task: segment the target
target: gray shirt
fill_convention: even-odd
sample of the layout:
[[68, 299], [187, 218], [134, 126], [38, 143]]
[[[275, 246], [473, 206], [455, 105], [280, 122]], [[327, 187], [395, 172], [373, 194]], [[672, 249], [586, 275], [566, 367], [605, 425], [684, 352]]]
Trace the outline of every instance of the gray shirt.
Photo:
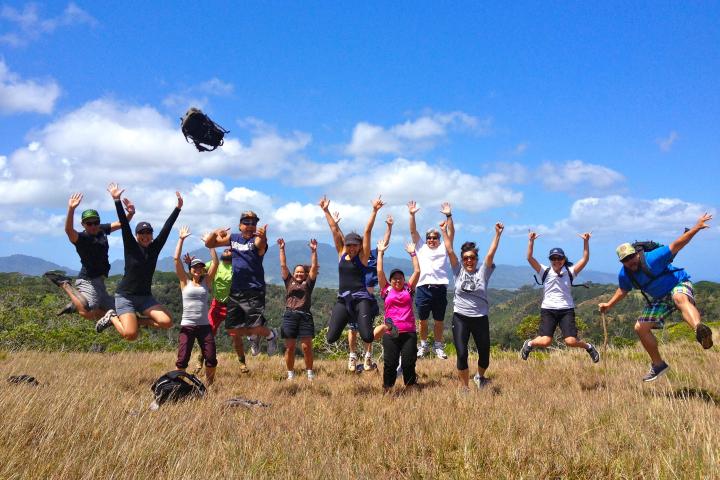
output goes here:
[[463, 315], [472, 317], [487, 316], [489, 313], [489, 303], [487, 297], [487, 284], [489, 279], [495, 268], [495, 263], [488, 269], [483, 261], [481, 267], [474, 272], [467, 272], [464, 267], [460, 264], [453, 268], [455, 279], [454, 287], [455, 291], [454, 300], [454, 312]]
[[195, 285], [190, 280], [182, 290], [183, 308], [181, 326], [192, 326], [209, 325], [208, 312], [208, 291], [204, 283], [200, 285]]

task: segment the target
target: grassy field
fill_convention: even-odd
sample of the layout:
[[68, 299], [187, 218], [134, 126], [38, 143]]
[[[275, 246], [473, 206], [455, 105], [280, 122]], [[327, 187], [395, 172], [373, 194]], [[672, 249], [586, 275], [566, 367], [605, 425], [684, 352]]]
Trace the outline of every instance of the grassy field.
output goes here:
[[[663, 346], [672, 373], [650, 385], [639, 382], [649, 363], [640, 348], [610, 350], [602, 363], [593, 366], [584, 352], [535, 353], [526, 364], [513, 352], [493, 352], [490, 370], [491, 386], [481, 391], [458, 392], [455, 382], [454, 359], [419, 361], [420, 389], [383, 396], [380, 373], [349, 374], [343, 361], [318, 361], [318, 378], [310, 384], [303, 376], [291, 383], [285, 381], [281, 357], [250, 359], [251, 374], [242, 376], [231, 356], [221, 355], [217, 382], [206, 399], [162, 407], [157, 413], [147, 410], [152, 397], [148, 386], [162, 373], [173, 368], [173, 353], [68, 354], [63, 353], [9, 352], [0, 354], [0, 406], [0, 478], [291, 478], [720, 478], [720, 355], [716, 348], [704, 353], [697, 344], [679, 343]], [[223, 408], [224, 401], [236, 395], [272, 404], [266, 408]], [[33, 374], [42, 386], [12, 385], [3, 380], [12, 374]]]

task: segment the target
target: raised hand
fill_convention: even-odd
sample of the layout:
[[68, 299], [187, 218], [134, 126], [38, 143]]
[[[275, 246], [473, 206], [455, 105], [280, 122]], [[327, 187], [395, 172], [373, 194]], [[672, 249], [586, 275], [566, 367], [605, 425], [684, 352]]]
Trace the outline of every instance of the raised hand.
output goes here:
[[440, 212], [445, 215], [448, 216], [452, 214], [451, 205], [449, 202], [444, 202], [441, 204], [441, 208]]
[[68, 207], [73, 210], [81, 203], [83, 197], [83, 193], [76, 193], [72, 194], [68, 202]]
[[706, 212], [700, 217], [696, 223], [695, 227], [699, 230], [703, 229], [710, 228], [707, 224], [708, 221], [712, 220], [712, 215], [711, 215]]
[[412, 255], [416, 250], [415, 248], [415, 244], [411, 242], [408, 242], [405, 246], [405, 248], [406, 252]]
[[529, 230], [528, 233], [528, 237], [529, 241], [533, 242], [538, 238], [540, 237], [540, 234], [537, 233]]
[[338, 224], [340, 223], [342, 219], [341, 219], [339, 211], [336, 211], [332, 213], [332, 217], [336, 224]]
[[372, 201], [372, 206], [374, 211], [376, 212], [380, 210], [385, 204], [385, 202], [381, 200], [381, 195], [379, 195], [378, 198]]
[[389, 245], [383, 240], [379, 240], [377, 244], [377, 248], [378, 252], [382, 252], [386, 251]]
[[186, 238], [191, 235], [191, 234], [190, 230], [188, 226], [181, 226], [179, 230], [179, 235], [180, 239], [184, 240]]
[[263, 238], [266, 238], [267, 232], [268, 224], [266, 224], [262, 227], [258, 227], [255, 233], [255, 236]]
[[190, 255], [189, 253], [186, 253], [184, 257], [183, 258], [184, 263], [188, 265], [190, 265], [192, 261], [195, 257]]
[[385, 222], [388, 226], [392, 227], [393, 223], [394, 225], [394, 220], [392, 216], [391, 215], [387, 215]]
[[120, 188], [118, 184], [113, 182], [108, 185], [107, 190], [111, 195], [114, 200], [119, 200], [122, 194], [125, 190]]
[[418, 212], [420, 208], [417, 205], [416, 201], [412, 200], [407, 203], [407, 204], [410, 215], [414, 215]]
[[284, 249], [285, 247], [285, 242], [283, 238], [278, 238], [277, 241], [277, 243], [280, 249]]
[[447, 221], [443, 221], [439, 223], [439, 229], [442, 231], [446, 231], [447, 225]]
[[496, 235], [501, 235], [504, 229], [505, 228], [503, 223], [499, 222], [498, 221], [495, 225], [495, 229]]
[[231, 228], [229, 227], [225, 227], [227, 228], [222, 228], [214, 231], [213, 233], [216, 237], [216, 241], [224, 243], [225, 240], [230, 236], [230, 232]]
[[316, 252], [318, 247], [318, 243], [316, 239], [313, 238], [312, 240], [311, 238], [308, 245], [312, 252]]
[[123, 200], [122, 201], [125, 207], [126, 213], [127, 215], [131, 216], [135, 214], [135, 207], [131, 200], [127, 198], [123, 198]]
[[592, 232], [585, 232], [577, 235], [585, 241], [589, 241], [591, 237]]
[[177, 203], [177, 209], [181, 209], [183, 205], [183, 199], [179, 191], [176, 191]]
[[319, 200], [318, 204], [323, 211], [327, 211], [329, 209], [330, 201], [325, 194], [323, 197]]

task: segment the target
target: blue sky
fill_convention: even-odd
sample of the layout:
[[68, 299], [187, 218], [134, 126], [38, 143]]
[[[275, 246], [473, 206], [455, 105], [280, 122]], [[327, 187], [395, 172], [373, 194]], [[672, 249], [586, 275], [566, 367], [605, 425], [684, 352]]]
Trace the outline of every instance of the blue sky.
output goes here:
[[[115, 218], [105, 186], [117, 180], [138, 206], [138, 218], [160, 224], [171, 210], [177, 188], [187, 200], [178, 224], [188, 224], [196, 232], [219, 226], [237, 226], [239, 211], [253, 207], [268, 224], [270, 237], [330, 239], [316, 200], [326, 192], [342, 215], [344, 229], [362, 229], [372, 197], [381, 193], [397, 223], [393, 253], [399, 256], [402, 240], [407, 239], [407, 200], [419, 201], [418, 227], [424, 229], [442, 220], [437, 211], [442, 200], [453, 203], [460, 241], [489, 242], [493, 223], [500, 220], [508, 226], [496, 259], [501, 263], [524, 264], [527, 228], [540, 230], [537, 257], [559, 244], [574, 258], [582, 252], [577, 232], [593, 231], [591, 269], [616, 271], [615, 245], [624, 241], [651, 238], [668, 243], [705, 211], [717, 213], [720, 103], [720, 7], [717, 3], [604, 2], [602, 6], [545, 2], [493, 5], [476, 2], [322, 2], [190, 3], [162, 2], [40, 3], [6, 2], [0, 6], [0, 255], [25, 252], [76, 268], [78, 258], [62, 231], [68, 195], [77, 190], [86, 194], [83, 206], [99, 208], [105, 219]], [[177, 120], [191, 104], [199, 106], [230, 131], [226, 145], [214, 153], [197, 153], [181, 136]], [[720, 280], [718, 221], [699, 234], [676, 261], [697, 278]], [[121, 256], [119, 237], [112, 242], [111, 258]]]

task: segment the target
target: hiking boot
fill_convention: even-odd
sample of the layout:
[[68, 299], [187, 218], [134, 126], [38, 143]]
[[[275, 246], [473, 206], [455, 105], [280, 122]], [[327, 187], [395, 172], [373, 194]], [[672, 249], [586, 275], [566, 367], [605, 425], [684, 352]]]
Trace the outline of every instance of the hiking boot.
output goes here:
[[357, 367], [357, 356], [354, 354], [350, 354], [348, 360], [348, 370], [352, 372], [355, 372]]
[[417, 350], [417, 358], [419, 358], [424, 357], [427, 353], [428, 349], [428, 345], [421, 342], [421, 343]]
[[529, 340], [528, 338], [523, 344], [522, 348], [520, 353], [523, 360], [527, 360], [529, 356], [533, 349], [530, 338]]
[[390, 337], [391, 338], [397, 338], [399, 334], [398, 328], [395, 325], [392, 319], [390, 318], [386, 318], [385, 320], [385, 324], [387, 325], [389, 329], [387, 333]]
[[600, 355], [594, 345], [590, 344], [588, 344], [586, 351], [591, 358], [593, 362], [594, 363], [598, 363], [600, 359]]
[[487, 385], [489, 384], [489, 380], [485, 377], [478, 374], [476, 374], [473, 379], [473, 380], [475, 384], [478, 389], [482, 389]]
[[371, 355], [365, 355], [363, 365], [363, 369], [366, 371], [370, 370], [373, 368], [373, 364], [372, 357]]
[[660, 365], [651, 365], [650, 372], [641, 379], [645, 382], [651, 382], [656, 380], [660, 376], [666, 373], [671, 368], [668, 364], [663, 361]]
[[697, 341], [701, 344], [704, 349], [710, 349], [713, 345], [712, 334], [712, 330], [704, 324], [699, 323], [696, 329], [696, 337]]
[[269, 339], [267, 339], [268, 343], [267, 348], [267, 355], [270, 356], [274, 355], [277, 351], [278, 347], [277, 342], [278, 338], [278, 334], [275, 328], [271, 329], [272, 337]]
[[244, 374], [250, 373], [250, 371], [246, 364], [244, 355], [243, 357], [238, 357], [239, 362], [240, 366], [240, 371], [243, 375]]
[[444, 345], [441, 343], [435, 343], [434, 348], [434, 352], [437, 357], [441, 359], [447, 359], [448, 357], [444, 350]]
[[251, 354], [252, 356], [256, 356], [260, 353], [259, 336], [255, 335], [250, 335], [252, 336], [248, 336], [248, 338], [250, 346]]
[[62, 310], [58, 311], [57, 316], [63, 316], [61, 315], [76, 313], [77, 309], [74, 304], [75, 303], [69, 302]]
[[57, 286], [60, 287], [65, 284], [70, 284], [71, 278], [65, 275], [64, 272], [58, 271], [49, 271], [45, 273], [44, 272], [43, 277], [47, 279]]
[[117, 316], [116, 312], [112, 309], [110, 309], [96, 322], [95, 327], [96, 333], [100, 333], [111, 326], [113, 326], [112, 318]]

